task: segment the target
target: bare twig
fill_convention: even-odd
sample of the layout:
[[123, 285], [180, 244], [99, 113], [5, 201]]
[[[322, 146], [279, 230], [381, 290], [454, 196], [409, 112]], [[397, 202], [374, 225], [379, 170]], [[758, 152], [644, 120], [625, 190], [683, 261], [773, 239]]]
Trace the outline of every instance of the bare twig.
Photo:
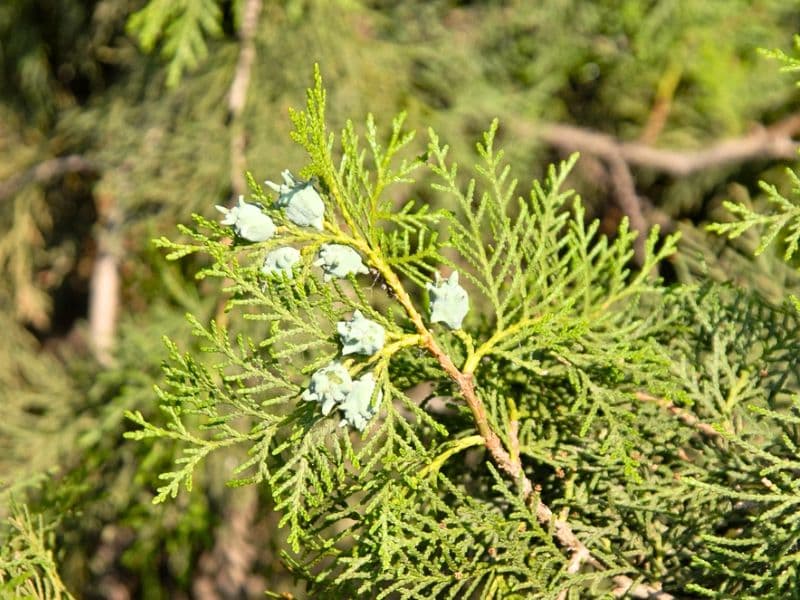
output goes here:
[[98, 162], [79, 155], [70, 155], [42, 161], [19, 174], [4, 181], [0, 182], [0, 202], [12, 196], [25, 186], [32, 183], [43, 184], [69, 173], [99, 173], [101, 168]]
[[109, 367], [113, 362], [113, 353], [120, 300], [120, 278], [119, 271], [121, 236], [120, 228], [121, 216], [119, 208], [114, 198], [107, 195], [98, 195], [96, 201], [98, 219], [96, 234], [97, 253], [90, 278], [88, 317], [92, 351], [97, 361], [103, 366]]
[[681, 408], [665, 398], [659, 398], [643, 392], [637, 392], [635, 396], [638, 400], [648, 402], [654, 403], [671, 413], [684, 423], [696, 429], [705, 435], [713, 438], [720, 435], [718, 431], [712, 426], [699, 420], [696, 416]]
[[622, 211], [629, 217], [631, 228], [639, 234], [634, 241], [634, 257], [636, 264], [640, 266], [644, 264], [645, 257], [647, 222], [642, 212], [642, 204], [637, 194], [634, 180], [627, 164], [620, 154], [607, 156], [611, 183], [616, 193], [617, 201]]
[[228, 96], [228, 107], [231, 132], [230, 150], [231, 158], [231, 184], [234, 196], [244, 193], [246, 186], [244, 175], [246, 167], [246, 138], [244, 125], [241, 119], [246, 102], [252, 71], [253, 64], [256, 56], [254, 38], [262, 6], [262, 0], [246, 0], [244, 6], [239, 34], [241, 45], [234, 76]]
[[[575, 134], [570, 126], [553, 125], [544, 128], [542, 136], [545, 140], [566, 152], [577, 150], [587, 153], [599, 159], [607, 168], [607, 180], [620, 208], [628, 217], [633, 230], [640, 233], [634, 241], [634, 260], [640, 267], [645, 261], [645, 233], [647, 229], [647, 222], [642, 212], [642, 205], [637, 193], [633, 176], [626, 161], [619, 148], [619, 144], [607, 135], [604, 140], [593, 137], [604, 135], [580, 130]], [[565, 132], [564, 127], [571, 129]]]
[[620, 156], [627, 164], [656, 170], [675, 176], [684, 176], [707, 169], [753, 160], [784, 160], [796, 158], [800, 145], [793, 137], [800, 132], [800, 114], [794, 114], [770, 126], [759, 126], [745, 136], [718, 141], [703, 149], [678, 151], [658, 148], [638, 142], [621, 142], [606, 134], [575, 126], [559, 124], [546, 124], [536, 128], [540, 138], [550, 145], [567, 149], [587, 152], [602, 157]]
[[114, 363], [112, 353], [114, 344], [119, 303], [119, 289], [120, 285], [117, 256], [106, 249], [99, 249], [92, 272], [90, 283], [88, 316], [92, 350], [97, 361], [103, 366], [110, 366]]

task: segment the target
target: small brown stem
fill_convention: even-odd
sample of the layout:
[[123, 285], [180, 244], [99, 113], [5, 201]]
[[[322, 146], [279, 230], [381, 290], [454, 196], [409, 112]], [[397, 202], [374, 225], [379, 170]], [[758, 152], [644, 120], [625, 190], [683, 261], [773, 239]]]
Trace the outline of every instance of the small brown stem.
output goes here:
[[99, 163], [79, 155], [70, 155], [42, 161], [23, 172], [4, 181], [0, 182], [0, 202], [13, 195], [26, 185], [33, 183], [43, 184], [69, 173], [98, 173], [101, 169]]
[[675, 92], [681, 80], [683, 67], [677, 60], [670, 64], [658, 83], [652, 109], [638, 141], [647, 144], [654, 143], [665, 126], [670, 113]]
[[120, 229], [121, 219], [120, 209], [113, 197], [100, 194], [96, 201], [98, 217], [96, 238], [97, 246], [97, 253], [90, 280], [88, 318], [92, 350], [97, 361], [103, 366], [108, 367], [113, 363], [113, 354], [120, 301], [120, 289], [121, 285], [119, 271], [121, 235]]
[[509, 441], [510, 457], [513, 462], [520, 462], [519, 421], [516, 407], [513, 403], [513, 401], [509, 401], [510, 406], [509, 415], [509, 429], [508, 433]]
[[231, 131], [230, 149], [231, 161], [231, 185], [234, 197], [244, 193], [246, 189], [244, 174], [246, 167], [246, 135], [242, 118], [256, 54], [254, 38], [262, 6], [262, 0], [246, 0], [242, 15], [242, 21], [239, 33], [241, 44], [233, 81], [228, 96], [228, 107]]
[[721, 434], [712, 426], [699, 420], [697, 417], [664, 398], [658, 398], [644, 392], [637, 392], [635, 396], [639, 400], [656, 404], [669, 412], [686, 424], [696, 429], [705, 435], [711, 437], [717, 437]]
[[679, 178], [703, 170], [750, 160], [783, 160], [796, 158], [800, 144], [792, 138], [800, 132], [800, 114], [795, 114], [769, 126], [758, 126], [745, 136], [721, 140], [699, 150], [672, 150], [660, 148], [637, 142], [622, 142], [609, 135], [572, 125], [558, 124], [546, 124], [535, 126], [533, 133], [549, 144], [570, 151], [580, 151], [603, 157], [618, 155], [628, 164], [660, 171]]

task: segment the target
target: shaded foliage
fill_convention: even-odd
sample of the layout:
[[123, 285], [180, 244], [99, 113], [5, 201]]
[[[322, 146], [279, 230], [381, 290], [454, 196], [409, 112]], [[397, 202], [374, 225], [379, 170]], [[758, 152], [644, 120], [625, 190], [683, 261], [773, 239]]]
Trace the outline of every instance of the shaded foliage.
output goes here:
[[[556, 159], [531, 133], [541, 120], [565, 121], [665, 147], [695, 147], [772, 122], [798, 109], [793, 81], [755, 51], [767, 46], [792, 74], [791, 36], [800, 28], [796, 11], [779, 0], [691, 2], [339, 1], [265, 2], [256, 32], [256, 57], [243, 118], [247, 162], [259, 181], [305, 165], [331, 206], [348, 208], [353, 225], [410, 287], [413, 302], [424, 302], [424, 283], [446, 262], [459, 269], [473, 301], [468, 334], [440, 340], [453, 359], [465, 361], [471, 344], [501, 336], [475, 368], [495, 424], [521, 414], [520, 454], [545, 501], [565, 512], [606, 562], [688, 593], [778, 597], [791, 586], [796, 428], [790, 394], [796, 390], [792, 312], [778, 305], [798, 283], [793, 250], [796, 182], [763, 163], [712, 170], [678, 180], [645, 170], [636, 172], [638, 190], [683, 232], [681, 251], [659, 266], [668, 279], [690, 283], [734, 279], [770, 299], [710, 286], [628, 300], [650, 286], [647, 270], [628, 272], [630, 238], [586, 155], [569, 175], [540, 167]], [[34, 548], [43, 534], [75, 595], [117, 582], [146, 597], [169, 597], [193, 588], [234, 504], [223, 483], [274, 485], [292, 544], [311, 543], [312, 554], [288, 559], [314, 592], [356, 593], [386, 564], [400, 565], [378, 581], [382, 593], [531, 593], [533, 580], [546, 595], [564, 584], [603, 587], [602, 577], [565, 576], [563, 555], [514, 498], [513, 483], [487, 470], [464, 407], [447, 400], [455, 390], [434, 361], [408, 348], [386, 362], [383, 376], [385, 423], [372, 443], [347, 442], [333, 424], [314, 424], [310, 403], [295, 419], [280, 408], [337, 349], [333, 320], [360, 304], [397, 336], [409, 331], [380, 274], [328, 288], [310, 273], [314, 243], [306, 250], [301, 292], [284, 282], [263, 290], [258, 267], [264, 248], [246, 248], [239, 264], [225, 266], [224, 231], [208, 220], [230, 194], [230, 125], [226, 102], [237, 59], [242, 2], [184, 2], [11, 0], [0, 5], [0, 182], [65, 155], [79, 155], [99, 168], [27, 182], [0, 199], [0, 406], [0, 492], [25, 498], [53, 532], [19, 510], [2, 539]], [[193, 397], [186, 377], [201, 375], [207, 385], [197, 411], [222, 409], [212, 428], [235, 435], [250, 454], [228, 447], [207, 465], [198, 459], [222, 443], [195, 436], [193, 454], [175, 441], [151, 446], [124, 441], [123, 410], [140, 416], [159, 436], [177, 417], [154, 409], [153, 384]], [[119, 258], [123, 311], [114, 365], [102, 369], [88, 358], [87, 294], [103, 235]], [[298, 104], [314, 59], [326, 74], [328, 131], [345, 130], [328, 157], [322, 151], [321, 115], [306, 124], [286, 119], [287, 107]], [[259, 589], [296, 589], [272, 563], [281, 535], [270, 537], [272, 499], [263, 491], [251, 527], [270, 547], [248, 567], [266, 577]], [[147, 242], [171, 232], [196, 211], [204, 236], [186, 244], [210, 249], [168, 266]], [[368, 531], [384, 531], [395, 543], [365, 536], [360, 546], [328, 546], [349, 498], [359, 493], [371, 509], [346, 513]], [[179, 458], [198, 461], [193, 492], [153, 508], [148, 501], [177, 491], [188, 478], [156, 479]], [[722, 429], [712, 438], [664, 413], [663, 404], [635, 399], [642, 390]], [[354, 458], [375, 478], [368, 484], [336, 469], [320, 480], [321, 465]], [[507, 173], [487, 140], [476, 153], [472, 142], [496, 116], [501, 124], [493, 138], [513, 167]], [[249, 264], [226, 313], [213, 278], [237, 273]], [[429, 149], [402, 132], [431, 125], [453, 147], [446, 156], [438, 139]], [[470, 164], [479, 160], [474, 196], [460, 175], [449, 178], [451, 163]], [[268, 386], [275, 388], [274, 416], [250, 430], [242, 425], [262, 416]], [[727, 243], [695, 227], [712, 221], [740, 238]], [[292, 378], [279, 379], [269, 365], [297, 357]], [[291, 315], [319, 294], [305, 321]], [[482, 524], [463, 536], [459, 524], [478, 516]], [[401, 110], [407, 115], [387, 131], [377, 128]], [[576, 202], [559, 188], [577, 187], [585, 200]], [[406, 164], [383, 162], [405, 147]], [[346, 119], [374, 112], [363, 128]], [[199, 354], [208, 345], [220, 347], [222, 358]], [[446, 562], [444, 571], [423, 562], [434, 555]], [[337, 203], [330, 180], [348, 191]], [[163, 381], [159, 363], [167, 358], [173, 366]], [[510, 323], [539, 319], [506, 335]], [[193, 312], [195, 338], [181, 315]], [[160, 343], [165, 333], [176, 343], [168, 352]], [[255, 185], [253, 199], [272, 200]], [[283, 324], [264, 333], [268, 317]], [[424, 448], [427, 462], [409, 460]], [[439, 176], [420, 168], [438, 163]], [[288, 437], [270, 433], [280, 423]], [[526, 194], [533, 176], [543, 181]]]

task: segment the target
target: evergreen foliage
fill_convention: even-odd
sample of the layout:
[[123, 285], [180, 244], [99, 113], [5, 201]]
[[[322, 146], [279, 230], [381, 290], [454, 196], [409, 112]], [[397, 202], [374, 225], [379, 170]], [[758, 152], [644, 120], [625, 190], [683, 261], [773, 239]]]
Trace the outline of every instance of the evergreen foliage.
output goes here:
[[2, 533], [5, 542], [0, 550], [0, 598], [29, 598], [39, 600], [72, 600], [73, 596], [67, 591], [58, 574], [57, 567], [51, 550], [53, 534], [53, 525], [46, 526], [41, 516], [31, 516], [26, 506], [14, 506], [14, 512], [4, 527], [11, 530]]
[[219, 36], [222, 32], [222, 12], [217, 0], [150, 0], [146, 6], [131, 16], [128, 21], [128, 30], [136, 36], [142, 48], [147, 52], [152, 51], [163, 35], [162, 54], [168, 61], [166, 84], [172, 88], [178, 84], [184, 71], [196, 68], [201, 61], [206, 58], [208, 52], [206, 37]]
[[[261, 577], [228, 593], [258, 596], [266, 588], [301, 597], [609, 597], [631, 584], [660, 587], [677, 597], [788, 598], [796, 592], [798, 410], [797, 311], [782, 301], [797, 288], [797, 175], [780, 176], [765, 160], [676, 178], [637, 170], [637, 190], [662, 212], [663, 231], [650, 231], [644, 267], [631, 262], [634, 233], [614, 216], [588, 155], [540, 170], [554, 158], [532, 132], [544, 120], [575, 123], [627, 140], [674, 148], [701, 147], [797, 110], [793, 85], [753, 49], [780, 45], [800, 28], [796, 10], [782, 0], [685, 2], [477, 1], [264, 2], [256, 36], [251, 88], [239, 126], [247, 132], [246, 161], [254, 170], [248, 198], [278, 225], [276, 237], [253, 244], [236, 237], [212, 207], [230, 196], [230, 119], [225, 107], [240, 45], [236, 37], [243, 3], [212, 0], [166, 2], [13, 0], [0, 5], [0, 363], [0, 596], [66, 597], [57, 572], [75, 596], [111, 593], [114, 584], [147, 599], [199, 594], [203, 577], [227, 578], [236, 569], [207, 560], [243, 511], [257, 557], [243, 567]], [[122, 276], [123, 311], [113, 365], [102, 367], [86, 359], [82, 313], [89, 273], [103, 235], [111, 236]], [[311, 229], [256, 180], [278, 179], [287, 166], [325, 202], [325, 229]], [[340, 360], [359, 387], [322, 416], [320, 403], [301, 401], [315, 373]], [[470, 299], [466, 318], [432, 322], [430, 285], [456, 271]], [[357, 313], [386, 332], [378, 350], [344, 355], [340, 324]], [[353, 275], [325, 280], [318, 251], [331, 243], [357, 253]], [[282, 117], [306, 84], [304, 59], [320, 56], [329, 92], [316, 84], [305, 110]], [[168, 264], [145, 243], [170, 231], [199, 211], [180, 241], [159, 238], [175, 262]], [[87, 168], [39, 179], [40, 165], [78, 154]], [[578, 559], [558, 523], [566, 523], [592, 556]], [[786, 48], [770, 52], [791, 74], [798, 65]], [[292, 584], [273, 559], [279, 550], [301, 584]], [[406, 125], [434, 127], [423, 142], [406, 132]], [[714, 230], [736, 240], [718, 238], [695, 226], [715, 221]], [[363, 127], [344, 118], [372, 110]], [[110, 200], [117, 210], [110, 220], [100, 213]], [[11, 505], [11, 494], [31, 509]]]
[[[693, 562], [708, 574], [710, 581], [692, 584], [687, 588], [703, 597], [776, 598], [796, 594], [800, 580], [797, 514], [800, 498], [797, 474], [797, 452], [800, 429], [800, 347], [799, 300], [793, 295], [794, 310], [787, 306], [778, 311], [765, 307], [756, 299], [714, 307], [704, 328], [713, 338], [716, 357], [720, 358], [731, 390], [723, 405], [730, 412], [736, 404], [745, 404], [738, 420], [721, 422], [717, 427], [724, 444], [742, 457], [740, 464], [727, 469], [724, 480], [718, 483], [690, 481], [715, 500], [728, 503], [732, 514], [738, 517], [735, 529], [703, 534], [702, 539], [707, 553], [693, 557]], [[784, 248], [783, 259], [788, 262], [796, 255], [800, 234], [800, 214], [796, 201], [784, 197], [773, 184], [759, 183], [777, 212], [762, 214], [742, 204], [725, 203], [735, 220], [712, 225], [708, 228], [733, 238], [754, 227], [760, 228], [757, 256], [780, 236]], [[797, 71], [797, 60], [781, 52], [769, 53], [783, 62], [785, 71]], [[795, 171], [787, 169], [794, 197], [800, 192], [800, 179]], [[759, 368], [758, 375], [747, 369], [736, 370], [743, 356], [753, 368]], [[760, 394], [757, 378], [767, 382]], [[731, 316], [734, 309], [740, 325]], [[800, 47], [800, 37], [795, 37], [796, 46]]]
[[[768, 201], [776, 211], [770, 214], [763, 214], [742, 203], [725, 202], [724, 206], [735, 217], [732, 222], [712, 224], [707, 229], [726, 235], [730, 238], [736, 238], [752, 227], [760, 227], [764, 229], [759, 234], [760, 242], [755, 250], [756, 255], [763, 253], [779, 234], [783, 234], [782, 242], [785, 247], [782, 259], [788, 262], [797, 253], [800, 240], [800, 186], [800, 178], [794, 170], [787, 169], [786, 174], [790, 182], [793, 199], [786, 198], [776, 186], [763, 181], [759, 182], [759, 186], [766, 195]], [[780, 51], [764, 52], [784, 64], [781, 71], [790, 72], [800, 71], [800, 60]], [[800, 36], [795, 36], [795, 45], [800, 50]]]
[[[732, 222], [709, 225], [709, 230], [723, 234], [734, 239], [752, 227], [762, 227], [764, 231], [760, 237], [760, 242], [755, 250], [756, 255], [763, 253], [779, 234], [785, 233], [784, 241], [785, 249], [783, 254], [784, 260], [789, 261], [797, 252], [800, 239], [800, 202], [784, 197], [776, 187], [761, 181], [761, 188], [767, 194], [767, 198], [777, 211], [771, 214], [763, 214], [745, 205], [726, 201], [724, 205], [736, 219]], [[800, 179], [794, 171], [790, 169], [786, 172], [792, 183], [794, 197], [800, 195]]]
[[[522, 198], [495, 144], [496, 122], [482, 137], [473, 176], [465, 180], [432, 130], [426, 152], [401, 158], [411, 140], [398, 117], [384, 143], [371, 116], [366, 122], [364, 151], [352, 122], [345, 125], [338, 154], [325, 120], [326, 94], [318, 75], [305, 111], [292, 113], [296, 139], [310, 155], [302, 175], [315, 179], [327, 208], [323, 232], [293, 225], [251, 176], [252, 195], [279, 226], [275, 237], [255, 245], [232, 240], [226, 227], [198, 216], [186, 242], [159, 241], [173, 260], [203, 251], [214, 261], [198, 275], [225, 279], [229, 310], [263, 326], [260, 337], [189, 318], [214, 366], [205, 367], [170, 343], [167, 385], [158, 392], [169, 424], [157, 427], [135, 412], [128, 415], [139, 427], [130, 437], [179, 440], [185, 449], [154, 498], [158, 503], [191, 487], [193, 470], [214, 452], [231, 445], [244, 444], [250, 457], [233, 471], [230, 485], [265, 483], [271, 491], [292, 551], [286, 558], [316, 597], [556, 597], [567, 589], [571, 597], [596, 597], [620, 583], [657, 581], [672, 594], [784, 595], [795, 586], [794, 561], [773, 558], [794, 544], [792, 458], [797, 432], [791, 393], [798, 389], [796, 315], [732, 288], [686, 286], [669, 292], [652, 273], [675, 250], [677, 238], [650, 232], [643, 269], [630, 272], [633, 235], [624, 220], [613, 240], [598, 234], [598, 222], [587, 222], [580, 199], [562, 187], [576, 157], [555, 167]], [[355, 310], [384, 326], [387, 345], [370, 357], [343, 360], [351, 376], [373, 373], [380, 391], [373, 396], [377, 413], [360, 436], [313, 403], [297, 402], [311, 374], [341, 356], [334, 325]], [[470, 293], [470, 312], [461, 331], [430, 324], [423, 287], [444, 264], [459, 270]], [[314, 267], [319, 249], [330, 242], [356, 249], [388, 293], [378, 293], [356, 274], [326, 282]], [[423, 168], [433, 173], [432, 189], [455, 199], [458, 211], [433, 213], [408, 203], [394, 212], [385, 198]], [[267, 252], [289, 243], [298, 246], [302, 257], [293, 277], [264, 278], [259, 268]], [[593, 556], [577, 563], [563, 528], [565, 520]], [[405, 391], [416, 385], [430, 385], [431, 394], [415, 402]], [[752, 564], [742, 549], [751, 547], [762, 562]], [[542, 518], [542, 504], [563, 516]], [[780, 524], [760, 525], [774, 516]], [[730, 558], [743, 560], [737, 571]]]

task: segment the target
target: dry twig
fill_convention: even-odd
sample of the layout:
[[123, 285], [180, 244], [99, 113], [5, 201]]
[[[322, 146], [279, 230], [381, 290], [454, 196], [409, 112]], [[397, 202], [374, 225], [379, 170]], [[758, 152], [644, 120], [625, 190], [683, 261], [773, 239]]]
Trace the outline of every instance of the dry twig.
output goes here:
[[722, 140], [700, 150], [668, 150], [637, 142], [622, 142], [606, 134], [570, 125], [556, 124], [546, 124], [536, 129], [539, 137], [548, 144], [571, 151], [581, 151], [605, 158], [618, 156], [629, 165], [652, 169], [678, 177], [704, 170], [752, 160], [785, 160], [796, 158], [800, 145], [793, 137], [800, 132], [800, 114], [794, 114], [768, 127], [758, 126], [745, 136]]
[[244, 109], [256, 54], [254, 39], [257, 26], [262, 7], [262, 0], [247, 0], [244, 6], [239, 34], [241, 45], [234, 76], [228, 96], [228, 107], [231, 132], [230, 148], [231, 160], [231, 184], [234, 196], [244, 193], [246, 186], [244, 175], [246, 168], [246, 135], [242, 116]]
[[70, 173], [78, 173], [95, 174], [100, 172], [101, 168], [98, 162], [79, 155], [70, 155], [42, 161], [19, 174], [8, 179], [0, 182], [0, 201], [5, 200], [15, 194], [25, 186], [32, 183], [45, 184], [52, 180]]
[[113, 197], [100, 195], [97, 199], [98, 222], [95, 235], [97, 251], [90, 279], [88, 315], [91, 347], [96, 360], [104, 367], [113, 365], [113, 351], [115, 340], [121, 293], [121, 280], [119, 272], [122, 234], [121, 229], [121, 212]]
[[648, 402], [654, 403], [672, 414], [687, 425], [696, 429], [708, 437], [717, 437], [721, 434], [712, 426], [699, 420], [696, 416], [681, 408], [665, 398], [658, 398], [644, 392], [637, 392], [635, 396], [638, 400]]

